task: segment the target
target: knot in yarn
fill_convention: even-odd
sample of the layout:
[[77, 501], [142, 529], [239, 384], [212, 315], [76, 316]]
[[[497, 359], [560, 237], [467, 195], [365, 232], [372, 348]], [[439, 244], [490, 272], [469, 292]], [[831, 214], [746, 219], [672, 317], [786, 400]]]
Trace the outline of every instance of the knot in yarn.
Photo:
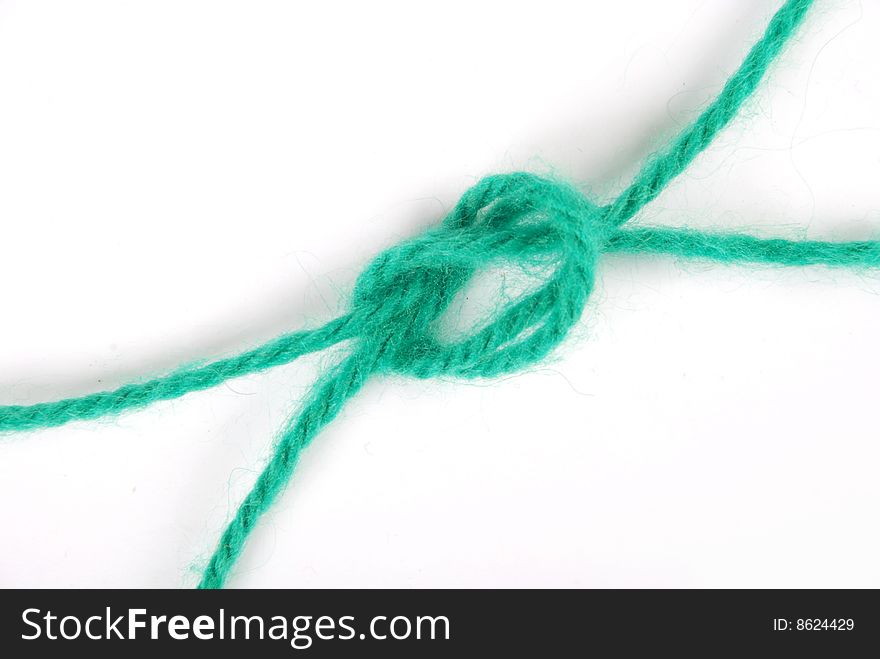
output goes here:
[[[787, 265], [816, 265], [857, 268], [880, 268], [880, 241], [825, 242], [765, 239], [737, 232], [701, 232], [682, 227], [625, 226], [703, 151], [738, 111], [804, 17], [813, 0], [786, 0], [715, 100], [663, 150], [648, 159], [627, 188], [607, 206], [598, 207], [571, 185], [524, 172], [486, 177], [470, 188], [440, 225], [383, 252], [368, 265], [355, 284], [349, 312], [314, 329], [291, 332], [242, 353], [208, 363], [186, 366], [161, 377], [79, 397], [28, 405], [0, 405], [0, 432], [30, 430], [114, 414], [213, 387], [230, 379], [274, 367], [351, 340], [346, 356], [322, 373], [300, 408], [280, 433], [270, 459], [229, 522], [203, 572], [199, 588], [217, 588], [223, 586], [256, 523], [290, 479], [303, 450], [375, 373], [398, 373], [422, 378], [440, 375], [470, 378], [507, 374], [538, 362], [560, 343], [580, 317], [593, 287], [599, 252], [657, 253], [729, 263], [742, 262]], [[535, 288], [505, 304], [462, 339], [442, 340], [438, 322], [476, 274], [493, 266], [519, 267], [539, 280]]]
[[[593, 285], [596, 260], [609, 232], [602, 220], [603, 212], [571, 185], [529, 173], [520, 172], [486, 177], [468, 190], [440, 226], [392, 247], [376, 257], [358, 278], [352, 297], [352, 317], [362, 339], [375, 345], [375, 370], [425, 377], [443, 374], [467, 377], [485, 377], [511, 372], [540, 360], [561, 341], [580, 317]], [[437, 322], [453, 300], [479, 270], [498, 265], [519, 267], [544, 276], [539, 287], [498, 311], [469, 337], [455, 342], [442, 342], [436, 333]]]

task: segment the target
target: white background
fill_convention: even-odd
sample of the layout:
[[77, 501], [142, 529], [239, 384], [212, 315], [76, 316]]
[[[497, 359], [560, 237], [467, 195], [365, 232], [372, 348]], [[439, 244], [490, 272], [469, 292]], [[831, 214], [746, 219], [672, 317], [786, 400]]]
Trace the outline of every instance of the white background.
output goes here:
[[[565, 175], [605, 202], [625, 186], [646, 156], [669, 140], [715, 95], [781, 3], [772, 0], [357, 2], [2, 2], [0, 6], [0, 278], [0, 403], [25, 404], [97, 391], [167, 371], [183, 362], [232, 354], [286, 331], [318, 324], [340, 311], [359, 271], [376, 252], [438, 221], [468, 186], [487, 173], [522, 168]], [[880, 432], [877, 419], [880, 360], [880, 275], [811, 269], [740, 268], [645, 257], [607, 256], [579, 330], [543, 366], [492, 383], [375, 379], [308, 450], [290, 488], [257, 527], [230, 586], [880, 587]], [[334, 355], [321, 355], [119, 418], [0, 438], [0, 586], [193, 586], [226, 521], [266, 460], [275, 434]], [[749, 229], [759, 234], [846, 240], [880, 237], [880, 7], [875, 1], [821, 0], [741, 117], [637, 221]]]

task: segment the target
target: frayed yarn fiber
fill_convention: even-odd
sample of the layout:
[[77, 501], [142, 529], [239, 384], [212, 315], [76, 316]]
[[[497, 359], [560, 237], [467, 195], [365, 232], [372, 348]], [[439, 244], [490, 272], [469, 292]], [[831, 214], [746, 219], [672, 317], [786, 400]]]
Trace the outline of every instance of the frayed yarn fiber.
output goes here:
[[[357, 279], [347, 312], [316, 329], [288, 334], [241, 354], [107, 392], [34, 405], [0, 407], [0, 432], [33, 430], [115, 414], [218, 385], [224, 381], [291, 362], [301, 356], [348, 341], [346, 356], [318, 379], [300, 411], [280, 433], [272, 456], [225, 530], [201, 577], [200, 588], [222, 588], [255, 525], [290, 479], [302, 451], [372, 376], [391, 373], [415, 377], [488, 378], [516, 371], [540, 361], [562, 341], [579, 320], [593, 288], [597, 264], [603, 253], [668, 254], [727, 263], [746, 262], [793, 266], [818, 265], [854, 268], [880, 267], [880, 241], [835, 242], [764, 239], [736, 232], [700, 232], [683, 228], [629, 227], [626, 223], [678, 176], [733, 118], [802, 21], [813, 0], [789, 0], [775, 13], [765, 32], [714, 101], [666, 149], [648, 160], [630, 186], [608, 205], [599, 205], [566, 182], [523, 172], [487, 176], [467, 191], [441, 224], [378, 255]], [[521, 268], [542, 275], [538, 286], [508, 303], [462, 339], [444, 340], [436, 327], [456, 296], [480, 270], [496, 265]]]

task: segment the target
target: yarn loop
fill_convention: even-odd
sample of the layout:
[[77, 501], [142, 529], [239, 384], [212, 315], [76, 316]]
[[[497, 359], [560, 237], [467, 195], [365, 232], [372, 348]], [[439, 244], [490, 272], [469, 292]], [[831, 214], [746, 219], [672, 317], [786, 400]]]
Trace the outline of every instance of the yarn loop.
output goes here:
[[[358, 278], [353, 294], [352, 315], [370, 327], [369, 336], [388, 334], [375, 368], [423, 378], [443, 374], [465, 377], [482, 377], [510, 372], [543, 358], [579, 319], [592, 287], [597, 259], [604, 237], [600, 210], [570, 185], [529, 173], [488, 176], [469, 189], [440, 226], [380, 253]], [[479, 270], [495, 263], [538, 271], [546, 279], [538, 289], [499, 312], [473, 335], [453, 343], [444, 343], [436, 331], [437, 322], [453, 300]]]

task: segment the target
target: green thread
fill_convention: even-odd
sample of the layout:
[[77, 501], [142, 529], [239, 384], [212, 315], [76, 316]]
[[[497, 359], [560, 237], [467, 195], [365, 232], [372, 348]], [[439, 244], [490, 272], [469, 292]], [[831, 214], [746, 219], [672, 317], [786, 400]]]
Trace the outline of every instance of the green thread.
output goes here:
[[[662, 152], [651, 158], [625, 191], [608, 206], [597, 206], [569, 184], [523, 172], [486, 177], [468, 190], [441, 224], [378, 255], [357, 280], [348, 313], [315, 330], [289, 333], [253, 350], [205, 365], [186, 368], [147, 382], [127, 385], [113, 391], [36, 405], [0, 407], [0, 431], [32, 430], [119, 413], [215, 386], [226, 380], [267, 369], [348, 340], [352, 342], [347, 357], [319, 378], [299, 414], [281, 432], [271, 458], [225, 530], [203, 574], [199, 588], [222, 588], [256, 523], [289, 480], [302, 451], [371, 376], [394, 372], [423, 379], [440, 375], [465, 378], [488, 377], [513, 372], [540, 360], [562, 341], [580, 317], [592, 289], [598, 257], [604, 252], [660, 253], [725, 262], [862, 267], [880, 267], [880, 241], [842, 243], [759, 238], [739, 233], [706, 233], [682, 228], [622, 227], [681, 173], [732, 119], [803, 19], [813, 0], [788, 0], [771, 19], [767, 29], [713, 103]], [[436, 331], [436, 322], [475, 273], [499, 262], [543, 275], [542, 286], [510, 303], [463, 340], [443, 341]]]

